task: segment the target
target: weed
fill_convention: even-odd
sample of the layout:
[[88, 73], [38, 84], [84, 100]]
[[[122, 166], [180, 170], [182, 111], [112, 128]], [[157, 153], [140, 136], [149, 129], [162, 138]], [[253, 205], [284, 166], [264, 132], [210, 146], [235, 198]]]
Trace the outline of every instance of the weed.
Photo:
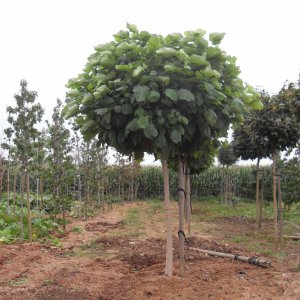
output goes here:
[[47, 286], [51, 285], [55, 283], [53, 279], [50, 279], [49, 278], [45, 279], [42, 283], [42, 286]]
[[76, 226], [72, 228], [71, 231], [77, 233], [78, 233], [82, 232], [83, 228], [82, 230], [82, 227], [81, 227]]
[[19, 286], [27, 283], [28, 281], [27, 275], [25, 274], [24, 273], [21, 277], [14, 280], [12, 280], [8, 283], [12, 286]]

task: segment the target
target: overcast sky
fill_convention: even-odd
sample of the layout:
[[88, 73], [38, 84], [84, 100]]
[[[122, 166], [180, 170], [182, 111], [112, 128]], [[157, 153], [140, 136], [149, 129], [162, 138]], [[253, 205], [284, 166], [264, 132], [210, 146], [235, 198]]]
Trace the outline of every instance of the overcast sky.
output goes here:
[[201, 28], [209, 32], [225, 32], [226, 34], [221, 46], [228, 54], [238, 57], [237, 63], [240, 67], [242, 79], [253, 86], [263, 88], [270, 93], [278, 92], [286, 80], [298, 81], [300, 69], [300, 41], [299, 37], [300, 21], [299, 15], [300, 1], [296, 0], [271, 1], [253, 0], [205, 0], [154, 0], [148, 1], [138, 0], [113, 0], [107, 1], [81, 0], [3, 0], [0, 3], [0, 83], [1, 87], [0, 100], [1, 119], [6, 119], [6, 106], [15, 104], [13, 95], [19, 91], [19, 83], [21, 79], [27, 79], [29, 89], [38, 91], [38, 100], [46, 110], [46, 118], [50, 117], [57, 98], [64, 100], [66, 90], [65, 85], [69, 78], [75, 77], [83, 68], [89, 55], [94, 52], [93, 47], [98, 44], [111, 41], [113, 34], [126, 27], [126, 22], [136, 24], [139, 29], [164, 35], [174, 32], [182, 32]]

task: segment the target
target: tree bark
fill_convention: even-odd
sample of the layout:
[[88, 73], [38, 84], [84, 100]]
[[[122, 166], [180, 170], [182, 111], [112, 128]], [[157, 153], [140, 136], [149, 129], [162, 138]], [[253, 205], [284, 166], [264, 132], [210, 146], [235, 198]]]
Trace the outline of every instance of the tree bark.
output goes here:
[[17, 176], [17, 167], [14, 172], [13, 188], [13, 214], [17, 213], [16, 212], [15, 208], [16, 206], [16, 192]]
[[21, 177], [21, 183], [20, 187], [21, 191], [21, 197], [20, 214], [20, 242], [23, 243], [24, 239], [24, 231], [23, 216], [23, 212], [24, 196], [24, 190], [25, 190], [24, 186], [25, 176], [24, 172], [22, 172]]
[[273, 171], [273, 207], [274, 213], [273, 211], [274, 227], [274, 233], [275, 241], [278, 242], [278, 217], [277, 198], [277, 173], [276, 175], [277, 169], [277, 155], [275, 151], [272, 156], [273, 162], [273, 167], [272, 165]]
[[184, 275], [185, 264], [184, 251], [184, 237], [182, 233], [183, 231], [184, 233], [184, 205], [185, 191], [184, 193], [185, 184], [183, 168], [183, 164], [181, 159], [180, 156], [178, 161], [179, 177], [179, 233], [179, 261], [179, 276], [183, 277]]
[[28, 231], [28, 240], [31, 244], [32, 240], [32, 232], [31, 219], [31, 215], [30, 198], [30, 190], [29, 171], [27, 166], [26, 173], [26, 181], [27, 199], [27, 209]]
[[8, 164], [7, 166], [7, 200], [6, 209], [6, 213], [9, 214], [10, 204], [10, 169]]
[[277, 178], [278, 196], [278, 220], [279, 230], [278, 235], [279, 233], [279, 240], [281, 244], [283, 241], [283, 219], [282, 202], [281, 184], [281, 178], [279, 173], [277, 173]]
[[166, 260], [165, 275], [168, 276], [172, 276], [173, 274], [173, 248], [172, 227], [172, 223], [171, 204], [170, 200], [169, 179], [169, 175], [167, 161], [163, 160], [161, 161], [163, 170], [164, 188], [164, 203], [166, 219], [167, 234], [166, 247]]
[[190, 166], [188, 161], [186, 164], [186, 189], [185, 187], [186, 195], [186, 203], [187, 223], [187, 232], [190, 236], [191, 232], [191, 181]]
[[260, 175], [259, 171], [260, 173], [259, 166], [260, 160], [258, 157], [257, 161], [256, 170], [256, 230], [259, 231], [261, 230], [261, 226], [260, 209]]

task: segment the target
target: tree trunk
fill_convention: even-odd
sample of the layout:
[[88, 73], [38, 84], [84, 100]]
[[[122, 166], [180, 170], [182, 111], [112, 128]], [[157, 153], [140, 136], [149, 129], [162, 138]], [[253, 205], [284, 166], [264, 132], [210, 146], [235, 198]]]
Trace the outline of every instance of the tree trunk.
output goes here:
[[17, 213], [16, 212], [15, 208], [16, 206], [16, 192], [17, 176], [17, 168], [14, 173], [13, 189], [13, 214]]
[[259, 171], [260, 173], [259, 166], [260, 160], [258, 157], [257, 161], [256, 170], [256, 230], [259, 231], [261, 230], [261, 226], [260, 209], [260, 175]]
[[277, 198], [277, 173], [276, 175], [277, 169], [277, 155], [275, 151], [272, 156], [273, 162], [273, 202], [273, 207], [274, 213], [273, 211], [274, 227], [274, 233], [275, 241], [278, 242], [278, 217]]
[[28, 240], [31, 244], [32, 240], [32, 232], [31, 219], [31, 215], [30, 198], [30, 184], [29, 171], [27, 166], [26, 171], [26, 181], [27, 199], [27, 210], [28, 228]]
[[178, 161], [179, 177], [179, 229], [178, 233], [179, 237], [179, 276], [184, 276], [185, 263], [184, 252], [184, 234], [183, 236], [184, 228], [184, 208], [185, 190], [184, 192], [185, 184], [183, 168], [183, 164], [181, 159], [180, 156]]
[[24, 172], [22, 172], [21, 177], [21, 186], [20, 184], [21, 194], [20, 217], [20, 242], [23, 243], [24, 239], [24, 229], [23, 216], [23, 212], [24, 196], [24, 192], [25, 188], [24, 186], [25, 176]]
[[44, 208], [43, 191], [44, 193], [43, 186], [43, 177], [41, 177], [39, 182], [40, 186], [40, 210], [41, 212]]
[[277, 176], [278, 192], [278, 220], [279, 230], [278, 235], [279, 233], [279, 240], [281, 244], [283, 241], [283, 219], [282, 202], [281, 185], [281, 176], [278, 172]]
[[261, 183], [260, 198], [259, 213], [260, 227], [262, 223], [262, 211], [264, 199], [264, 171], [262, 168], [261, 173]]
[[173, 249], [172, 228], [172, 222], [171, 205], [170, 198], [169, 181], [169, 177], [167, 161], [166, 160], [162, 160], [163, 175], [164, 183], [164, 203], [166, 219], [167, 234], [166, 247], [166, 260], [165, 275], [168, 276], [172, 276], [173, 274]]
[[190, 167], [188, 161], [186, 164], [186, 189], [185, 187], [186, 195], [186, 204], [187, 222], [187, 231], [190, 236], [191, 232], [191, 180]]
[[7, 167], [7, 198], [6, 213], [9, 214], [10, 206], [10, 173], [9, 164]]

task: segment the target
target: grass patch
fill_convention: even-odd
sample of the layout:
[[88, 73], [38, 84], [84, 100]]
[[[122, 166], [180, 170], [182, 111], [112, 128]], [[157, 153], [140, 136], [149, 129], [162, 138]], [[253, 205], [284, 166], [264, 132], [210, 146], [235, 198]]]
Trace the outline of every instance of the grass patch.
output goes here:
[[25, 274], [24, 273], [21, 277], [14, 280], [12, 280], [8, 283], [12, 286], [18, 286], [26, 284], [28, 281], [27, 275]]
[[42, 286], [47, 286], [51, 285], [55, 283], [53, 279], [48, 278], [46, 279], [42, 282]]
[[71, 231], [77, 233], [81, 233], [83, 229], [81, 228], [83, 227], [76, 226], [72, 228]]
[[135, 208], [130, 208], [127, 213], [124, 220], [124, 224], [130, 227], [132, 227], [136, 229], [139, 229], [144, 227], [144, 224], [142, 220], [141, 219], [141, 208], [137, 207], [133, 207]]

